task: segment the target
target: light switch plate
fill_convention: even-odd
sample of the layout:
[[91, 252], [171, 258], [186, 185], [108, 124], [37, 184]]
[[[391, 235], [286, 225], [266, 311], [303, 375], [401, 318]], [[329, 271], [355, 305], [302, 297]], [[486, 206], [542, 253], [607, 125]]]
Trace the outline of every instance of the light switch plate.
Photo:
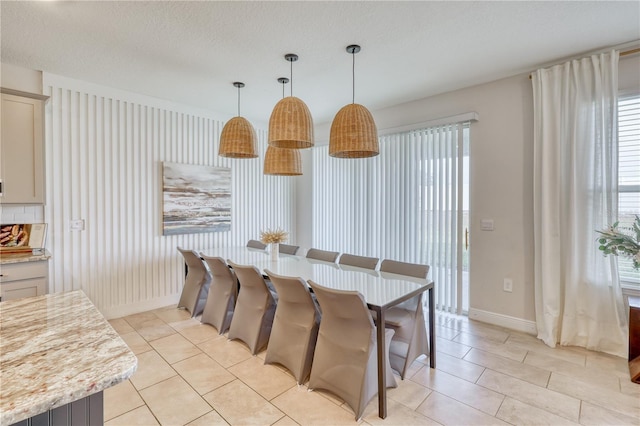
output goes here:
[[70, 220], [69, 223], [69, 227], [71, 231], [83, 231], [85, 228], [85, 223], [84, 219], [78, 219], [76, 220]]
[[486, 231], [493, 231], [494, 229], [494, 223], [493, 219], [482, 219], [481, 222], [481, 230]]

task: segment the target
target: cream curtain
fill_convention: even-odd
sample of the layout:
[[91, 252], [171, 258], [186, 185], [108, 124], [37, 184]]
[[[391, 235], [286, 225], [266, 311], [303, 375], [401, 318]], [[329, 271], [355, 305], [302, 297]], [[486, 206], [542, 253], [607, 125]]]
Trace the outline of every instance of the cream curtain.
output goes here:
[[626, 318], [615, 258], [603, 256], [598, 247], [596, 231], [615, 221], [617, 214], [617, 99], [618, 53], [613, 51], [535, 71], [532, 77], [534, 100], [534, 227], [535, 249], [535, 300], [538, 337], [553, 348], [556, 344], [580, 346], [621, 356], [627, 356]]

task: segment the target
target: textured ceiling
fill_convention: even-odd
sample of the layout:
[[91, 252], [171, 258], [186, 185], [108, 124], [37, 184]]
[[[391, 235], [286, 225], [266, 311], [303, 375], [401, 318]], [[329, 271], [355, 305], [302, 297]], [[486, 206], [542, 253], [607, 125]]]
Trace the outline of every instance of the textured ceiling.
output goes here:
[[640, 39], [640, 2], [579, 2], [336, 2], [213, 2], [56, 2], [1, 1], [1, 61], [76, 78], [208, 109], [229, 116], [236, 115], [237, 93], [231, 82], [242, 81], [247, 85], [242, 91], [242, 115], [255, 122], [266, 123], [274, 105], [282, 97], [282, 88], [275, 79], [290, 74], [289, 64], [282, 55], [291, 52], [301, 57], [293, 66], [293, 95], [305, 100], [317, 124], [329, 122], [340, 108], [351, 101], [351, 56], [344, 51], [347, 44], [360, 43], [362, 50], [356, 57], [355, 100], [373, 110], [524, 72], [573, 55]]

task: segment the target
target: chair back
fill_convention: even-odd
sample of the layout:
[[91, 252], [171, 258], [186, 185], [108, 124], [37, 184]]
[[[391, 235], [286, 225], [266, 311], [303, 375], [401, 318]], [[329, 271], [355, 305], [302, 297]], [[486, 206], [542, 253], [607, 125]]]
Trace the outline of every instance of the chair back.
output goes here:
[[233, 263], [230, 259], [227, 264], [232, 267], [240, 283], [240, 293], [247, 291], [246, 292], [259, 297], [272, 297], [268, 287], [261, 273], [255, 266], [249, 265], [242, 265]]
[[184, 284], [178, 304], [178, 308], [185, 308], [190, 312], [192, 317], [199, 315], [203, 311], [208, 295], [209, 288], [211, 280], [211, 276], [204, 263], [197, 253], [192, 250], [187, 250], [177, 247], [178, 250], [182, 255], [187, 266], [187, 272]]
[[260, 241], [251, 239], [247, 242], [246, 247], [260, 249], [266, 249], [267, 245], [263, 243]]
[[182, 255], [188, 268], [187, 277], [187, 281], [199, 281], [205, 278], [208, 274], [203, 262], [197, 252], [193, 250], [188, 250], [177, 247], [178, 250]]
[[202, 315], [201, 322], [213, 325], [218, 330], [219, 334], [223, 334], [228, 328], [230, 324], [237, 295], [237, 279], [232, 269], [229, 268], [224, 259], [217, 257], [210, 257], [201, 255], [208, 267], [212, 275], [212, 280], [206, 304]]
[[296, 255], [299, 249], [299, 246], [283, 244], [281, 242], [279, 245], [279, 253], [294, 255]]
[[313, 248], [310, 248], [307, 253], [306, 257], [327, 262], [331, 262], [335, 263], [336, 260], [340, 252], [335, 252], [322, 250]]
[[285, 312], [291, 322], [306, 321], [310, 316], [312, 320], [319, 312], [316, 305], [311, 296], [306, 283], [302, 278], [278, 275], [266, 269], [265, 270], [278, 295], [278, 306], [276, 312], [276, 316]]
[[338, 263], [342, 265], [348, 265], [368, 269], [375, 270], [379, 260], [379, 258], [373, 257], [368, 257], [349, 254], [341, 254], [340, 258]]
[[322, 311], [320, 332], [329, 331], [338, 341], [349, 342], [348, 346], [356, 345], [367, 351], [374, 337], [374, 324], [363, 296], [359, 292], [330, 289], [309, 280], [309, 285], [313, 290]]
[[380, 269], [381, 272], [386, 272], [418, 278], [426, 278], [428, 274], [430, 267], [429, 265], [409, 263], [386, 259], [384, 259], [381, 264]]

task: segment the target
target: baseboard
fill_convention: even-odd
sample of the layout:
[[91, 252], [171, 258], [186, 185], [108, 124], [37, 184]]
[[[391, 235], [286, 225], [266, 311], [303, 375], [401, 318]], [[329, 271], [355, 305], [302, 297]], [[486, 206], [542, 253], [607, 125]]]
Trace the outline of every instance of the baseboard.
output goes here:
[[137, 302], [125, 305], [120, 305], [101, 310], [103, 316], [107, 319], [112, 319], [143, 312], [164, 307], [171, 305], [177, 305], [181, 293]]
[[469, 310], [469, 318], [475, 320], [499, 326], [533, 335], [537, 335], [537, 327], [535, 322], [492, 312], [471, 308]]

